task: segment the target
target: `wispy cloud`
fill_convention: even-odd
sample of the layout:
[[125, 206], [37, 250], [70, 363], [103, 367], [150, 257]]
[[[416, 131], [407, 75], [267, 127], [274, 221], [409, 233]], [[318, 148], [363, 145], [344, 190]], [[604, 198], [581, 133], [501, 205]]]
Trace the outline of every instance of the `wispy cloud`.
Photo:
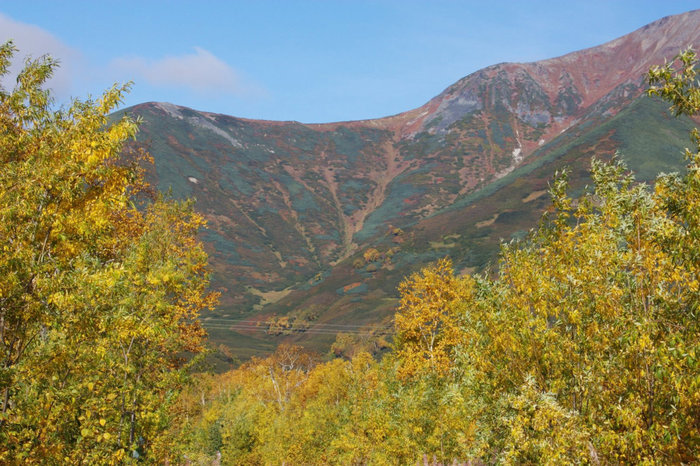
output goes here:
[[47, 85], [52, 88], [60, 99], [67, 98], [73, 90], [74, 78], [81, 68], [82, 56], [78, 51], [67, 45], [47, 31], [37, 26], [16, 21], [0, 13], [0, 43], [4, 43], [9, 40], [13, 40], [14, 44], [19, 50], [9, 70], [9, 75], [3, 80], [2, 85], [8, 88], [14, 86], [14, 79], [23, 66], [26, 57], [37, 58], [47, 54], [59, 60], [60, 66], [55, 70], [54, 75]]
[[249, 96], [261, 93], [261, 89], [257, 86], [244, 80], [238, 72], [228, 64], [210, 52], [200, 47], [194, 47], [193, 53], [174, 56], [169, 56], [155, 60], [149, 60], [141, 57], [119, 58], [112, 61], [110, 68], [119, 74], [136, 81], [143, 79], [153, 86], [186, 89], [200, 94], [215, 95]]
[[12, 88], [17, 75], [22, 68], [27, 57], [37, 58], [47, 54], [57, 59], [59, 64], [47, 86], [52, 89], [57, 99], [64, 102], [76, 94], [82, 96], [91, 88], [104, 89], [104, 83], [135, 81], [136, 86], [147, 84], [156, 89], [183, 91], [207, 97], [222, 97], [257, 98], [267, 96], [267, 91], [211, 52], [201, 47], [194, 47], [191, 52], [152, 59], [136, 56], [115, 58], [106, 65], [89, 62], [81, 52], [68, 45], [46, 30], [36, 25], [20, 22], [0, 13], [0, 43], [12, 40], [19, 51], [14, 60], [6, 77], [0, 83], [4, 88]]

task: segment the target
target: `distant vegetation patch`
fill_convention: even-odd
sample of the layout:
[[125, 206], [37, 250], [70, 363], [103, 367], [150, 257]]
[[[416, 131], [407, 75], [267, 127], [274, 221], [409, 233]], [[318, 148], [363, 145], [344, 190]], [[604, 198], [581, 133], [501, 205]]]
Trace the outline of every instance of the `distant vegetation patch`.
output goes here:
[[477, 228], [483, 228], [494, 224], [497, 219], [498, 219], [499, 215], [497, 212], [496, 214], [494, 214], [492, 218], [487, 220], [482, 221], [475, 224]]
[[264, 327], [267, 334], [276, 336], [283, 335], [290, 335], [296, 333], [302, 333], [308, 330], [319, 317], [319, 312], [314, 308], [302, 309], [290, 315], [284, 316], [274, 316], [257, 325]]
[[265, 292], [252, 287], [248, 288], [248, 290], [250, 293], [261, 298], [259, 303], [257, 306], [258, 310], [268, 304], [274, 303], [280, 300], [286, 296], [293, 291], [290, 287], [282, 290], [274, 290]]
[[546, 194], [548, 192], [545, 190], [538, 190], [540, 191], [535, 191], [531, 193], [526, 197], [522, 199], [522, 203], [527, 203], [537, 199]]
[[365, 294], [368, 290], [367, 284], [359, 282], [353, 283], [340, 288], [336, 292], [341, 295], [356, 294]]

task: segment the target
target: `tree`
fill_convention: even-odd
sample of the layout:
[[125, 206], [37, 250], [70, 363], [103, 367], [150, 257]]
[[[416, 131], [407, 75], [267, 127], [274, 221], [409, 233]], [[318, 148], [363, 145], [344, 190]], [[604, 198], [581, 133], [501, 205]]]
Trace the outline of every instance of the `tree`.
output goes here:
[[[0, 462], [87, 462], [105, 464], [145, 458], [152, 460], [167, 457], [166, 440], [161, 434], [168, 423], [168, 405], [179, 390], [184, 374], [183, 353], [199, 351], [204, 333], [197, 318], [199, 311], [215, 305], [216, 295], [207, 291], [206, 255], [195, 234], [204, 221], [192, 211], [192, 202], [178, 202], [149, 194], [141, 166], [148, 157], [136, 151], [124, 153], [124, 143], [136, 134], [137, 124], [127, 117], [112, 123], [107, 115], [119, 104], [128, 87], [113, 87], [97, 100], [74, 101], [69, 109], [53, 109], [50, 91], [42, 89], [57, 63], [45, 57], [27, 62], [13, 90], [0, 89], [0, 323]], [[15, 49], [10, 41], [0, 47], [0, 76], [6, 76]]]
[[395, 316], [396, 336], [395, 341], [396, 353], [401, 362], [400, 374], [404, 377], [409, 377], [414, 374], [429, 371], [442, 375], [449, 371], [452, 352], [455, 346], [462, 342], [463, 336], [459, 330], [460, 316], [457, 309], [459, 304], [469, 299], [472, 291], [471, 279], [455, 277], [450, 259], [442, 259], [435, 264], [425, 268], [418, 273], [414, 273], [400, 284], [399, 289], [401, 296], [398, 312]]
[[[296, 347], [284, 346], [267, 359], [254, 359], [230, 373], [203, 379], [199, 391], [184, 394], [181, 407], [192, 419], [183, 431], [188, 458], [210, 463], [215, 458], [233, 464], [267, 464], [272, 463], [387, 464], [475, 462], [489, 464], [695, 464], [700, 462], [700, 318], [700, 137], [694, 135], [695, 151], [688, 151], [688, 172], [658, 177], [653, 188], [636, 182], [619, 159], [592, 162], [593, 186], [577, 199], [569, 197], [566, 173], [557, 174], [550, 189], [553, 204], [539, 225], [525, 240], [503, 245], [497, 275], [456, 277], [448, 260], [442, 260], [409, 277], [400, 287], [402, 297], [396, 317], [395, 351], [377, 362], [367, 353], [320, 363]], [[696, 63], [691, 51], [681, 55], [682, 69], [678, 74], [671, 65], [652, 71], [652, 82], [664, 84], [650, 92], [665, 95], [691, 115], [700, 109], [689, 95], [700, 95], [693, 72]], [[338, 348], [349, 343], [338, 337]]]
[[[569, 197], [566, 173], [558, 175], [552, 185], [553, 208], [525, 241], [503, 245], [496, 279], [475, 276], [468, 294], [458, 293], [460, 286], [446, 263], [431, 266], [402, 285], [402, 301], [397, 320], [398, 357], [402, 365], [421, 373], [434, 367], [449, 367], [462, 376], [475, 406], [476, 438], [470, 454], [486, 461], [560, 464], [564, 462], [682, 464], [700, 462], [700, 380], [697, 356], [700, 352], [700, 136], [693, 132], [694, 151], [687, 150], [688, 168], [685, 174], [659, 175], [653, 188], [636, 182], [619, 159], [592, 162], [593, 187], [576, 200]], [[651, 92], [671, 100], [674, 112], [695, 116], [700, 109], [700, 92], [696, 78], [697, 59], [691, 49], [677, 56], [678, 70], [671, 64], [650, 70]]]

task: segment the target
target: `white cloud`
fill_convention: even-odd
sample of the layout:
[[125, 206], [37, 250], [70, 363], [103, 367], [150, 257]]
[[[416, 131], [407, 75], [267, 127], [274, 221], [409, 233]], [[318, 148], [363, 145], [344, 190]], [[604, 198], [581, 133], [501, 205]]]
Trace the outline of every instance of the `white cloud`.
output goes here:
[[[18, 51], [6, 77], [0, 79], [0, 85], [8, 89], [14, 88], [16, 76], [22, 68], [27, 57], [38, 58], [47, 54], [58, 60], [59, 65], [45, 87], [50, 88], [59, 103], [67, 103], [73, 96], [84, 97], [90, 90], [99, 94], [115, 82], [135, 81], [135, 90], [139, 89], [141, 95], [150, 100], [161, 98], [187, 103], [182, 91], [191, 92], [209, 98], [229, 97], [258, 98], [267, 96], [267, 91], [240, 73], [219, 57], [200, 47], [194, 47], [191, 52], [154, 59], [149, 59], [138, 56], [117, 58], [110, 61], [108, 56], [103, 63], [94, 63], [80, 51], [68, 45], [46, 30], [38, 26], [20, 22], [0, 13], [0, 44], [12, 39]], [[173, 96], [165, 90], [177, 91]], [[149, 96], [149, 92], [156, 95]]]
[[9, 75], [2, 81], [2, 85], [9, 88], [14, 86], [14, 79], [23, 66], [26, 57], [39, 58], [47, 53], [58, 60], [60, 65], [55, 71], [52, 78], [46, 86], [52, 88], [59, 99], [69, 98], [74, 82], [74, 78], [81, 67], [82, 56], [78, 51], [70, 47], [47, 31], [37, 26], [16, 21], [0, 13], [0, 43], [4, 43], [11, 39], [19, 50], [9, 70]]
[[170, 56], [156, 60], [149, 60], [139, 57], [115, 59], [111, 64], [111, 68], [133, 80], [143, 79], [153, 86], [158, 86], [188, 89], [200, 94], [215, 95], [226, 94], [240, 96], [256, 93], [255, 86], [244, 83], [242, 78], [233, 68], [210, 52], [200, 47], [195, 47], [193, 53], [176, 56]]

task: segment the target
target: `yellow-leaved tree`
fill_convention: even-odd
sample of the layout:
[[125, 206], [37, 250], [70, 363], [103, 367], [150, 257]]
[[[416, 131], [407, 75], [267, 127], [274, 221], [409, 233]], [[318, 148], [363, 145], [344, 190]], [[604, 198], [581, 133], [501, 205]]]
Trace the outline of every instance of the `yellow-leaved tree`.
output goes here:
[[[141, 460], [160, 462], [169, 456], [168, 438], [162, 434], [169, 424], [169, 404], [179, 392], [184, 376], [182, 355], [200, 350], [204, 333], [197, 319], [200, 310], [215, 305], [216, 295], [208, 292], [207, 257], [195, 235], [204, 220], [192, 211], [190, 202], [178, 202], [147, 194], [140, 164], [145, 155], [123, 153], [124, 143], [136, 133], [137, 123], [127, 118], [110, 123], [108, 114], [118, 105], [126, 88], [114, 87], [97, 100], [76, 101], [67, 109], [53, 109], [50, 92], [42, 89], [57, 63], [49, 57], [27, 61], [12, 90], [0, 89], [0, 463], [69, 463], [108, 464]], [[5, 77], [16, 49], [8, 42], [0, 47], [0, 77]]]
[[[410, 278], [402, 286], [402, 302], [397, 319], [397, 355], [402, 372], [420, 372], [436, 367], [450, 367], [473, 401], [465, 415], [475, 423], [475, 440], [463, 454], [467, 457], [505, 464], [557, 464], [587, 462], [595, 464], [688, 464], [700, 461], [700, 213], [700, 136], [693, 132], [694, 150], [686, 153], [688, 164], [685, 174], [659, 175], [653, 188], [636, 182], [620, 160], [592, 162], [593, 187], [576, 200], [568, 196], [566, 174], [558, 175], [550, 188], [554, 207], [525, 241], [503, 245], [497, 277], [456, 278], [444, 261]], [[684, 51], [670, 65], [650, 70], [651, 93], [670, 99], [677, 114], [696, 115], [700, 109], [700, 92], [696, 78], [697, 59], [693, 50]]]
[[400, 284], [401, 299], [395, 321], [397, 336], [395, 340], [396, 356], [403, 360], [398, 373], [405, 378], [428, 372], [444, 375], [451, 369], [454, 348], [461, 343], [463, 335], [460, 328], [461, 318], [460, 305], [466, 300], [470, 299], [473, 289], [473, 282], [468, 278], [454, 277], [452, 262], [448, 259], [442, 259], [435, 264], [413, 274]]

